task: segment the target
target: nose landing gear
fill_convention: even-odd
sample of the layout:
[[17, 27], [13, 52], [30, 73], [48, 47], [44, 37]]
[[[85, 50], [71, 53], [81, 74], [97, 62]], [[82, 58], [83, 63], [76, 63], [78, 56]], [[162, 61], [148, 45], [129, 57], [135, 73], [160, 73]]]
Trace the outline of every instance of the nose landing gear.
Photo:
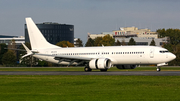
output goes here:
[[160, 72], [161, 70], [161, 68], [159, 67], [157, 67], [157, 72]]

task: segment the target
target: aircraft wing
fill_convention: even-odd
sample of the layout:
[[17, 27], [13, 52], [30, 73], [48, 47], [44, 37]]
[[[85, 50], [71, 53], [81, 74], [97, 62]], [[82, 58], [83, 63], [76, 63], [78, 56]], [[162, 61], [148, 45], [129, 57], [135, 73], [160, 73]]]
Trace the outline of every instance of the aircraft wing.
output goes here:
[[86, 62], [90, 62], [89, 61], [93, 59], [91, 58], [77, 56], [69, 56], [59, 55], [55, 55], [41, 54], [35, 54], [38, 55], [46, 56], [50, 56], [54, 57], [54, 59], [59, 61], [59, 63], [64, 62], [69, 62], [68, 66], [73, 65], [71, 64], [76, 63], [76, 66], [82, 64]]

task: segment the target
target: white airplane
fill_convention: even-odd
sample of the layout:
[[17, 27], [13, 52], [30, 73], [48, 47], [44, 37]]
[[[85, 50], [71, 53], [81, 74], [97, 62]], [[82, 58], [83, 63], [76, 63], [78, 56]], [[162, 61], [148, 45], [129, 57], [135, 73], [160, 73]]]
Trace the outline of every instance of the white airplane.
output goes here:
[[159, 47], [153, 46], [110, 46], [104, 47], [106, 46], [98, 47], [83, 47], [63, 48], [49, 43], [44, 37], [31, 18], [26, 18], [26, 22], [30, 40], [32, 50], [30, 50], [23, 44], [27, 52], [27, 54], [23, 56], [23, 58], [30, 55], [39, 59], [58, 64], [73, 65], [85, 65], [84, 71], [85, 69], [86, 73], [87, 71], [91, 71], [93, 69], [99, 69], [102, 71], [106, 71], [113, 66], [115, 66], [119, 69], [132, 69], [136, 68], [136, 65], [147, 64], [157, 64], [157, 71], [161, 71], [161, 66], [167, 65], [167, 61], [168, 62], [176, 58], [176, 56], [168, 51], [167, 49]]

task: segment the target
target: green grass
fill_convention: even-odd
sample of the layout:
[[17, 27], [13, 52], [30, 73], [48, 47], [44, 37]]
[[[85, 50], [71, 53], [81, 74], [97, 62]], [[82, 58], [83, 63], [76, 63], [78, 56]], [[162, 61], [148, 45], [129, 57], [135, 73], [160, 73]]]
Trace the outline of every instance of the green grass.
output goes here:
[[[5, 67], [4, 68], [2, 67], [1, 66], [0, 71], [84, 71], [84, 67], [66, 67], [68, 68], [60, 67], [16, 67], [18, 68], [14, 67], [9, 67], [11, 68], [7, 67], [9, 68]], [[115, 67], [110, 68], [108, 71], [156, 71], [156, 67], [137, 67], [134, 69], [118, 69]], [[180, 67], [162, 67], [162, 69], [161, 67], [162, 71], [180, 71]], [[100, 71], [98, 70], [92, 70], [95, 71]]]
[[22, 75], [24, 76], [15, 76], [11, 75], [7, 76], [0, 75], [0, 100], [3, 101], [55, 101], [53, 100], [62, 101], [84, 101], [82, 100], [91, 101], [120, 101], [118, 100], [124, 101], [128, 100], [133, 101], [135, 100], [140, 101], [167, 101], [175, 101], [173, 100], [180, 101], [180, 76], [102, 76], [92, 75], [70, 76], [65, 75], [53, 76], [40, 76], [36, 75], [28, 76]]
[[[87, 75], [79, 75], [75, 76], [65, 75], [56, 75], [58, 76], [47, 75], [49, 76], [43, 75], [0, 75], [0, 101], [12, 101], [10, 100], [17, 101], [55, 101], [53, 100], [60, 101], [81, 101], [85, 100], [90, 101], [120, 101], [118, 100], [124, 101], [128, 100], [130, 101], [134, 100], [139, 101], [157, 101], [161, 100], [166, 101], [175, 101], [173, 100], [180, 101], [180, 76], [109, 76]], [[84, 67], [80, 67], [74, 68], [75, 67], [63, 68], [42, 67], [30, 68], [32, 67], [26, 68], [9, 68], [3, 67], [5, 68], [0, 68], [0, 71], [83, 71]], [[116, 68], [112, 68], [107, 71], [156, 71], [156, 67], [138, 67], [135, 69], [130, 69], [120, 70]], [[179, 71], [180, 67], [162, 67], [162, 71]]]

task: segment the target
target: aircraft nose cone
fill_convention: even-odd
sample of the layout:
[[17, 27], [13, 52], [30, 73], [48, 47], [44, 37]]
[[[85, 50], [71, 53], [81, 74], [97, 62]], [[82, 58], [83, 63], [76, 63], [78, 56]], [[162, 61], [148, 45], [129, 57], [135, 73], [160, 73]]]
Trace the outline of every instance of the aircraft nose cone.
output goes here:
[[177, 58], [175, 57], [177, 56], [173, 54], [173, 59]]
[[170, 57], [173, 61], [176, 57], [176, 55], [172, 54], [171, 53]]

